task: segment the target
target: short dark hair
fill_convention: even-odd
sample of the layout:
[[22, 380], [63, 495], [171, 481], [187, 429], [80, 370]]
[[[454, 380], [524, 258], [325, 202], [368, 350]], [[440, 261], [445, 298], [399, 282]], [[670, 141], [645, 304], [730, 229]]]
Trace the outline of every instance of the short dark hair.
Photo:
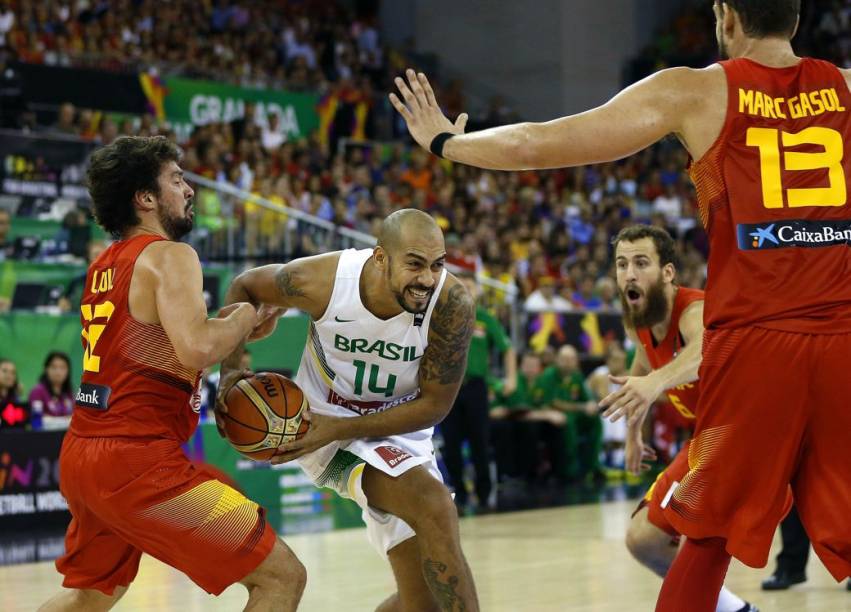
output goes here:
[[678, 261], [675, 242], [667, 231], [656, 226], [644, 225], [639, 224], [624, 227], [611, 242], [615, 250], [620, 242], [628, 242], [632, 243], [645, 238], [650, 238], [654, 243], [660, 262], [660, 266], [664, 266], [670, 263], [676, 268], [678, 265]]
[[107, 232], [118, 238], [140, 222], [133, 203], [134, 195], [140, 191], [148, 191], [158, 196], [160, 192], [157, 180], [164, 164], [172, 161], [179, 162], [182, 156], [180, 148], [163, 136], [145, 137], [124, 136], [117, 139], [112, 143], [99, 149], [92, 154], [87, 172], [87, 186], [93, 202], [93, 211], [98, 224]]
[[755, 38], [762, 38], [772, 36], [792, 36], [801, 10], [801, 0], [714, 0], [719, 4], [725, 3], [739, 14], [745, 35]]

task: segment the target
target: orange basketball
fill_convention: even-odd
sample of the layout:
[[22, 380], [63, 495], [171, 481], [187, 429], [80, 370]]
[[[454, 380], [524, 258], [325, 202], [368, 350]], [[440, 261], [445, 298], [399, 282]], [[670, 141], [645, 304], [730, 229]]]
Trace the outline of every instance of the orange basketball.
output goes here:
[[303, 392], [294, 382], [283, 376], [275, 373], [261, 372], [237, 382], [227, 393], [225, 400], [228, 412], [223, 415], [225, 436], [234, 448], [248, 458], [259, 461], [269, 460], [276, 452], [278, 447], [303, 436], [309, 428], [309, 422], [302, 417], [308, 406]]

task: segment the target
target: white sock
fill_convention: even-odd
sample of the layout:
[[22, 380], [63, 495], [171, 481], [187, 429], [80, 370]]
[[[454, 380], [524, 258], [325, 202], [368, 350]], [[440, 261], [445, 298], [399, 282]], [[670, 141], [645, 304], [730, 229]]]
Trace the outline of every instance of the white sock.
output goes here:
[[730, 591], [723, 585], [720, 591], [716, 608], [716, 612], [737, 612], [745, 606], [746, 602]]

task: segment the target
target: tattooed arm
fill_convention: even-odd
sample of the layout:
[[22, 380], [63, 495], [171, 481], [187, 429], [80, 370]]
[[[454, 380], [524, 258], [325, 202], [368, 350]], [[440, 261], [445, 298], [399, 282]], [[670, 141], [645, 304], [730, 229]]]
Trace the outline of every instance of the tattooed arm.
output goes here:
[[[286, 264], [276, 264], [250, 269], [237, 276], [232, 282], [225, 296], [225, 305], [241, 302], [249, 302], [258, 308], [261, 328], [256, 328], [249, 340], [267, 336], [273, 332], [278, 318], [289, 308], [298, 308], [316, 319], [321, 318], [327, 306], [331, 293], [339, 256], [339, 252], [294, 260]], [[216, 410], [227, 411], [221, 399], [230, 387], [242, 377], [240, 365], [245, 343], [243, 341], [222, 363]]]
[[442, 421], [451, 408], [460, 387], [466, 369], [467, 355], [475, 320], [475, 305], [473, 299], [460, 282], [450, 276], [447, 280], [432, 315], [428, 336], [428, 345], [420, 362], [419, 373], [420, 395], [418, 399], [382, 412], [366, 416], [346, 419], [346, 437], [358, 438], [367, 437], [380, 437], [407, 433], [431, 427]]

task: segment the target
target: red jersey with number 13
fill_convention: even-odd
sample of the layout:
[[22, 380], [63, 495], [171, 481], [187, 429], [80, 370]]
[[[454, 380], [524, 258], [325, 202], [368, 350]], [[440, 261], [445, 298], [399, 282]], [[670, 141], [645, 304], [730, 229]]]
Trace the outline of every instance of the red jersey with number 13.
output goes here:
[[691, 165], [690, 173], [697, 189], [701, 218], [711, 239], [705, 305], [706, 329], [754, 326], [804, 333], [851, 333], [851, 283], [846, 282], [851, 270], [851, 204], [848, 199], [851, 182], [851, 94], [843, 74], [831, 63], [806, 57], [790, 68], [769, 68], [746, 58], [720, 62], [726, 74], [728, 95], [726, 121], [717, 140], [703, 158]]
[[[656, 342], [649, 328], [637, 328], [636, 332], [652, 369], [656, 370], [670, 363], [685, 346], [685, 341], [680, 331], [680, 319], [683, 312], [694, 302], [704, 300], [704, 291], [682, 287], [678, 287], [671, 310], [669, 327], [666, 336], [661, 341]], [[665, 391], [669, 401], [684, 418], [692, 420], [696, 418], [696, 410], [699, 394], [699, 381], [694, 381]]]
[[200, 403], [199, 386], [200, 372], [189, 369], [181, 364], [167, 335], [160, 325], [142, 323], [132, 316], [129, 309], [129, 292], [136, 260], [146, 247], [163, 238], [151, 235], [144, 235], [113, 243], [89, 268], [81, 305], [82, 341], [84, 352], [82, 379], [70, 428], [73, 433], [86, 437], [155, 437], [186, 441], [197, 426]]

